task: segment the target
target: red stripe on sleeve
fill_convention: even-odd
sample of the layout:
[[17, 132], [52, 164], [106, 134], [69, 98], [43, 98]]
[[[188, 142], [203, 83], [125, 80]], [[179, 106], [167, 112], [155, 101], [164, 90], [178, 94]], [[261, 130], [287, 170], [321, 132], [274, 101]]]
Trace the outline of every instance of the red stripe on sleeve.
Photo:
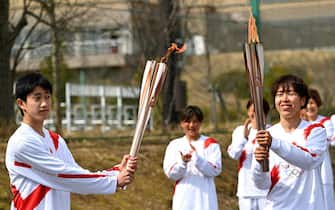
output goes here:
[[313, 129], [317, 127], [321, 127], [324, 128], [324, 127], [323, 125], [319, 123], [317, 123], [309, 125], [306, 129], [305, 127], [304, 134], [304, 135], [306, 141], [308, 137]]
[[80, 178], [78, 179], [83, 178], [95, 178], [106, 177], [106, 175], [102, 174], [58, 174], [58, 177], [63, 178]]
[[252, 144], [255, 144], [256, 142], [256, 138], [252, 140]]
[[14, 165], [16, 166], [28, 168], [32, 168], [32, 166], [28, 164], [16, 161], [14, 161]]
[[294, 142], [292, 142], [293, 145], [302, 150], [308, 153], [313, 157], [316, 157], [317, 155], [318, 154], [312, 153], [308, 150], [308, 149], [298, 145]]
[[120, 171], [119, 165], [115, 165], [117, 166], [113, 166], [112, 168], [105, 170], [108, 171]]
[[245, 150], [243, 150], [240, 157], [238, 165], [238, 173], [243, 166], [243, 164], [246, 159], [246, 157], [247, 155]]
[[174, 167], [177, 163], [174, 163], [170, 168], [168, 174], [170, 174], [170, 173]]
[[218, 142], [213, 138], [209, 138], [205, 140], [204, 144], [204, 148], [205, 150], [208, 146], [209, 147], [210, 144], [217, 144]]
[[57, 151], [59, 144], [59, 135], [58, 134], [54, 132], [49, 130], [49, 133], [53, 141], [55, 148], [56, 152]]
[[35, 209], [44, 198], [50, 189], [51, 188], [42, 185], [38, 185], [31, 194], [24, 199], [22, 197], [20, 193], [16, 188], [15, 186], [12, 186], [11, 191], [12, 189], [13, 197], [13, 203], [17, 210], [31, 210]]
[[175, 193], [176, 187], [177, 185], [180, 181], [181, 180], [177, 180], [174, 185], [173, 188], [173, 196]]

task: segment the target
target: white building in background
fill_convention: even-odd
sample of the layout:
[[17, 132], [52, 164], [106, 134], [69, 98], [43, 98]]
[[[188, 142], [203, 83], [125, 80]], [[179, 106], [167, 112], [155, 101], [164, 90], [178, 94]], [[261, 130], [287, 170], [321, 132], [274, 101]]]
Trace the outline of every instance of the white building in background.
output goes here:
[[[131, 27], [130, 14], [127, 2], [117, 1], [119, 2], [97, 1], [88, 3], [75, 9], [64, 6], [57, 7], [57, 13], [65, 13], [74, 11], [78, 13], [85, 10], [82, 15], [74, 19], [70, 22], [69, 27], [62, 33], [62, 37], [65, 62], [69, 69], [88, 69], [111, 68], [122, 68], [126, 65], [125, 56], [133, 54], [133, 41], [131, 31]], [[34, 71], [39, 69], [41, 61], [47, 56], [51, 54], [52, 47], [51, 42], [51, 31], [49, 27], [41, 23], [33, 32], [29, 39], [25, 42], [23, 58], [17, 69], [18, 72], [25, 71]], [[25, 37], [30, 27], [26, 27], [21, 33], [17, 40], [13, 50], [13, 55], [20, 48], [20, 43]], [[19, 3], [13, 5], [13, 14], [20, 11]], [[30, 25], [34, 22], [31, 18], [28, 21]], [[77, 0], [77, 2], [84, 2], [86, 1]], [[13, 2], [23, 2], [17, 0]]]
[[[137, 94], [127, 95], [124, 88], [113, 88], [109, 86], [108, 82], [117, 82], [114, 86], [120, 85], [122, 82], [121, 77], [127, 70], [126, 58], [132, 55], [134, 51], [133, 40], [131, 29], [131, 16], [129, 7], [127, 1], [75, 0], [69, 1], [74, 4], [78, 3], [76, 7], [70, 8], [65, 4], [59, 6], [61, 1], [54, 0], [57, 6], [56, 12], [59, 19], [63, 12], [65, 15], [71, 12], [74, 14], [82, 12], [82, 16], [76, 18], [71, 21], [68, 28], [61, 33], [62, 37], [62, 45], [64, 62], [68, 70], [74, 72], [79, 76], [68, 81], [73, 85], [67, 84], [66, 101], [62, 102], [63, 116], [63, 126], [69, 131], [81, 129], [93, 129], [98, 126], [103, 131], [113, 128], [120, 128], [130, 126], [134, 126], [137, 113]], [[39, 71], [41, 67], [41, 63], [52, 53], [52, 32], [47, 25], [40, 23], [35, 29], [23, 47], [22, 59], [16, 69], [17, 74], [30, 71]], [[34, 22], [33, 18], [28, 18], [28, 25], [20, 34], [12, 51], [13, 56], [20, 49], [21, 43], [29, 32], [30, 27]], [[13, 17], [18, 16], [22, 10], [22, 0], [13, 0], [11, 3], [11, 13]], [[50, 119], [46, 121], [46, 127], [53, 127], [54, 122], [52, 112]], [[33, 7], [29, 8], [38, 12], [38, 5], [33, 3]], [[118, 91], [113, 96], [107, 91], [117, 89]], [[74, 89], [83, 90], [76, 95]], [[104, 86], [100, 85], [102, 80], [105, 82]], [[103, 94], [100, 90], [106, 90]], [[17, 120], [21, 119], [18, 115]], [[82, 80], [84, 74], [84, 83]], [[114, 74], [118, 76], [110, 76]], [[97, 94], [94, 90], [98, 90]]]

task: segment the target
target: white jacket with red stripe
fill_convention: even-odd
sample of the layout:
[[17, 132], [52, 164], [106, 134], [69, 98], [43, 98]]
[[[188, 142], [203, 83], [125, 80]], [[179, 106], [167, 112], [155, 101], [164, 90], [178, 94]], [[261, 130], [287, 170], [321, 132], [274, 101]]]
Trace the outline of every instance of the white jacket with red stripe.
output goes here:
[[[333, 184], [333, 172], [332, 168], [330, 155], [329, 153], [329, 149], [327, 146], [327, 151], [326, 149], [324, 160], [321, 166], [321, 175], [322, 183], [325, 184]], [[315, 122], [317, 122], [321, 124], [325, 127], [327, 135], [327, 143], [328, 147], [331, 143], [333, 135], [333, 125], [331, 121], [330, 117], [327, 117], [320, 115], [319, 114]]]
[[8, 170], [13, 194], [13, 198], [11, 210], [68, 210], [71, 208], [70, 203], [70, 192], [85, 194], [110, 194], [116, 192], [117, 182], [117, 167], [100, 172], [93, 173], [80, 167], [73, 158], [63, 138], [56, 134], [43, 128], [44, 137], [35, 132], [29, 125], [22, 123], [11, 137], [8, 142], [6, 154], [6, 166]]
[[255, 184], [251, 178], [252, 170], [252, 164], [254, 149], [257, 145], [255, 140], [257, 129], [250, 128], [250, 132], [247, 140], [244, 136], [244, 125], [240, 125], [233, 131], [232, 138], [232, 143], [228, 147], [227, 151], [230, 157], [234, 159], [239, 161], [238, 164], [238, 180], [237, 195], [238, 197], [259, 198], [265, 198], [268, 192], [267, 190], [257, 188]]
[[218, 205], [214, 177], [220, 175], [222, 166], [221, 163], [221, 153], [220, 146], [216, 140], [203, 135], [201, 135], [199, 139], [191, 143], [196, 148], [196, 152], [192, 152], [192, 160], [186, 163], [182, 161], [180, 151], [184, 154], [188, 153], [192, 151], [189, 142], [185, 136], [171, 141], [167, 147], [165, 154], [163, 165], [164, 171], [167, 177], [175, 181], [176, 181], [173, 198], [173, 210], [184, 210], [188, 209], [197, 210], [218, 210]]
[[261, 166], [254, 158], [253, 165], [253, 178], [257, 186], [264, 189], [269, 189], [266, 206], [265, 210], [293, 210], [300, 209], [307, 210], [324, 209], [320, 169], [327, 146], [326, 137], [327, 139], [325, 128], [320, 124], [312, 124], [302, 120], [297, 128], [292, 133], [286, 133], [279, 123], [268, 129], [272, 137], [272, 142], [269, 161], [270, 165], [270, 172], [266, 173], [262, 172]]
[[330, 144], [331, 146], [335, 146], [335, 115], [334, 113], [331, 117], [331, 121], [333, 126], [334, 131], [333, 129], [333, 135], [331, 139]]

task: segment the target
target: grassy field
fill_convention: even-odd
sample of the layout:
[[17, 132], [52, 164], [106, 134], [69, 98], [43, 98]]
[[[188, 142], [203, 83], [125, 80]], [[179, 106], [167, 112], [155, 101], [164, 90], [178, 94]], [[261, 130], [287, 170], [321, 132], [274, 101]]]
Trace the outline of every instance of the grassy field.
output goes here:
[[[169, 136], [157, 135], [148, 135], [144, 138], [139, 157], [140, 159], [138, 171], [136, 175], [135, 180], [125, 191], [120, 191], [113, 195], [84, 195], [72, 194], [72, 210], [111, 210], [131, 210], [135, 209], [142, 210], [164, 210], [170, 209], [171, 203], [173, 182], [169, 181], [163, 173], [162, 164], [165, 149], [170, 139], [180, 135], [177, 133]], [[122, 138], [118, 137], [109, 137], [111, 138], [87, 139], [70, 139], [69, 146], [75, 158], [80, 165], [92, 171], [108, 168], [119, 162], [122, 155], [129, 152], [131, 141], [131, 137]], [[237, 209], [237, 201], [235, 196], [236, 186], [236, 170], [237, 162], [229, 159], [226, 152], [226, 148], [230, 140], [230, 134], [220, 133], [209, 134], [219, 140], [223, 153], [223, 172], [216, 179], [216, 183], [220, 209], [232, 210]], [[5, 141], [1, 141], [0, 146], [0, 210], [8, 210], [11, 197], [7, 172], [4, 163], [5, 149], [6, 145]]]
[[[163, 135], [146, 135], [143, 141], [139, 155], [140, 161], [138, 171], [136, 175], [135, 180], [125, 191], [120, 191], [113, 195], [84, 195], [72, 194], [72, 210], [135, 210], [166, 210], [171, 209], [171, 203], [173, 182], [169, 181], [163, 173], [162, 164], [165, 149], [170, 139], [180, 135], [178, 132], [169, 136]], [[69, 144], [70, 149], [78, 163], [82, 166], [93, 171], [111, 167], [119, 162], [123, 154], [128, 153], [131, 144], [130, 137], [111, 136], [110, 138], [103, 138], [95, 139], [91, 138], [81, 139], [70, 139]], [[232, 210], [237, 210], [237, 199], [235, 195], [237, 182], [237, 162], [229, 158], [226, 149], [231, 140], [230, 132], [225, 133], [211, 133], [209, 135], [219, 140], [222, 150], [223, 170], [220, 176], [216, 177], [216, 182], [219, 204], [219, 209]], [[6, 145], [5, 141], [0, 141], [0, 210], [9, 210], [9, 205], [11, 198], [11, 194], [9, 188], [9, 182], [7, 173], [4, 162], [5, 149]], [[331, 154], [334, 160], [334, 149], [331, 149]]]

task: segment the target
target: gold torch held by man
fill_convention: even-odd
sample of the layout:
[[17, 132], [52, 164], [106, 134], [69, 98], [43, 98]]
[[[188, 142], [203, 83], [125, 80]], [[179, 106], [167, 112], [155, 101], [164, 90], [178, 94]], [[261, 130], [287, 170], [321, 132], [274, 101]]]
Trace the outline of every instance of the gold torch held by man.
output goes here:
[[[263, 92], [264, 70], [264, 55], [263, 46], [260, 42], [257, 30], [255, 18], [252, 15], [250, 10], [250, 16], [248, 24], [248, 42], [243, 44], [243, 49], [245, 65], [249, 86], [251, 97], [254, 104], [255, 114], [257, 125], [257, 130], [265, 130], [265, 120], [263, 116]], [[264, 173], [265, 172], [269, 171], [269, 165], [268, 158], [261, 162]], [[267, 147], [267, 145], [259, 145], [263, 146]]]

